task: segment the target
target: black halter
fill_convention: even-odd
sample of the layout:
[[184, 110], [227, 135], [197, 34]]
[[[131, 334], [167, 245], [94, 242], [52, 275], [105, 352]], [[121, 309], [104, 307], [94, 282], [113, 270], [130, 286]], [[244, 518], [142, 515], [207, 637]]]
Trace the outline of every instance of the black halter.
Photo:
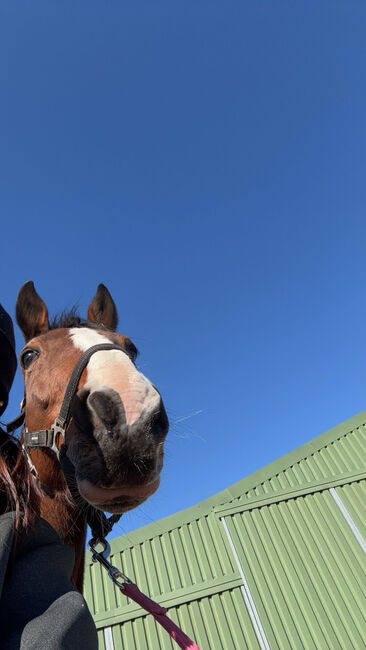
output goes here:
[[[39, 480], [37, 471], [33, 464], [27, 451], [28, 448], [50, 448], [56, 455], [59, 461], [71, 494], [78, 508], [81, 509], [91, 529], [94, 538], [100, 539], [110, 532], [114, 523], [120, 519], [121, 515], [113, 515], [107, 519], [104, 513], [94, 508], [83, 499], [75, 487], [75, 482], [73, 478], [73, 465], [66, 456], [67, 448], [65, 443], [66, 437], [66, 432], [71, 416], [71, 402], [77, 391], [80, 378], [92, 355], [98, 351], [109, 350], [120, 350], [126, 354], [126, 350], [120, 346], [112, 343], [101, 343], [91, 347], [84, 352], [76, 363], [66, 388], [59, 414], [49, 429], [33, 431], [28, 431], [25, 420], [26, 402], [26, 396], [22, 402], [20, 415], [6, 425], [7, 433], [11, 433], [22, 425], [23, 443], [23, 448], [32, 472], [45, 492], [50, 491]], [[63, 443], [59, 449], [57, 445], [63, 437]]]

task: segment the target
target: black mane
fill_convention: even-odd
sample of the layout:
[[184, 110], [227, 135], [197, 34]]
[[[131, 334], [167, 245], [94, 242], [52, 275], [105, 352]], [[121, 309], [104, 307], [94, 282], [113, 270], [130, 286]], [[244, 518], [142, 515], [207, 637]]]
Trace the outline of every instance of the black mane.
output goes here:
[[92, 329], [100, 329], [108, 331], [112, 331], [101, 323], [96, 323], [80, 317], [77, 312], [77, 307], [75, 306], [69, 310], [65, 310], [60, 313], [54, 316], [50, 323], [50, 329], [52, 330], [62, 328], [77, 328], [86, 327]]
[[[49, 329], [53, 330], [61, 328], [79, 328], [86, 327], [91, 329], [102, 330], [108, 332], [112, 332], [114, 331], [103, 324], [90, 321], [82, 318], [78, 314], [75, 306], [69, 310], [65, 310], [51, 319]], [[132, 341], [126, 337], [123, 346], [134, 362], [139, 353], [138, 350]]]

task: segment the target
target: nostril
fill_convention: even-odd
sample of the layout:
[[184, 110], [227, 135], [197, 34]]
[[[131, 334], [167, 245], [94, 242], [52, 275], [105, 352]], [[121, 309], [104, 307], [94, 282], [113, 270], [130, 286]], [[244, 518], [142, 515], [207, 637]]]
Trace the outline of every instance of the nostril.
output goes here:
[[86, 401], [91, 391], [85, 388], [82, 388], [82, 389], [78, 391], [75, 397], [77, 400], [80, 406], [85, 407], [86, 403]]
[[165, 409], [164, 405], [161, 399], [160, 400], [158, 407], [151, 413], [150, 418], [150, 429], [154, 436], [162, 440], [167, 435], [169, 427], [169, 423], [167, 415]]
[[96, 415], [106, 428], [111, 428], [117, 425], [121, 425], [126, 423], [126, 415], [124, 407], [119, 395], [116, 391], [111, 389], [107, 392], [103, 391], [93, 391], [89, 396], [87, 400], [87, 405]]
[[78, 429], [86, 431], [90, 429], [89, 411], [86, 406], [87, 399], [90, 391], [86, 389], [82, 389], [75, 395], [72, 401], [71, 408], [71, 413], [74, 421]]

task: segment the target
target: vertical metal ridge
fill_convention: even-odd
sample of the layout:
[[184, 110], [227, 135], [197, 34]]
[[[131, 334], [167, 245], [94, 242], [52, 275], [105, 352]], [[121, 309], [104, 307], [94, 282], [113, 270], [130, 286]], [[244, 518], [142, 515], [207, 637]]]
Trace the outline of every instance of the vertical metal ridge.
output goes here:
[[114, 645], [111, 627], [105, 627], [103, 631], [104, 636], [105, 648], [107, 650], [114, 650]]
[[356, 482], [337, 488], [337, 494], [339, 495], [347, 509], [350, 513], [362, 535], [366, 537], [366, 480], [361, 480], [360, 482]]
[[239, 572], [243, 582], [243, 586], [241, 588], [248, 611], [250, 617], [257, 636], [258, 641], [262, 650], [271, 650], [268, 642], [253, 599], [241, 565], [233, 542], [224, 517], [222, 517], [221, 520], [232, 552]]
[[366, 553], [366, 542], [363, 537], [361, 533], [357, 527], [350, 514], [339, 496], [334, 488], [330, 488], [329, 491], [331, 495], [335, 501], [342, 514], [346, 520], [356, 538], [364, 552]]

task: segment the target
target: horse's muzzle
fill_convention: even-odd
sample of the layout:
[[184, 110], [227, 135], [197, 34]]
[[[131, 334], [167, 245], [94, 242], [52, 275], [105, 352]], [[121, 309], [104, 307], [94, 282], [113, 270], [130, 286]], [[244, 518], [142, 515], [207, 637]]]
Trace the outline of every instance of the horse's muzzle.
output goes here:
[[111, 388], [103, 387], [91, 392], [82, 389], [73, 402], [73, 418], [74, 428], [68, 450], [68, 456], [74, 465], [80, 494], [96, 507], [113, 512], [123, 512], [135, 507], [156, 490], [160, 481], [159, 477], [163, 462], [163, 444], [169, 427], [168, 420], [160, 395], [149, 404], [132, 424], [127, 423], [125, 409], [119, 394]]
[[78, 488], [80, 495], [95, 507], [101, 510], [113, 513], [123, 513], [136, 507], [142, 503], [158, 489], [161, 480], [158, 478], [148, 484], [133, 487], [128, 485], [115, 488], [99, 488], [91, 484], [89, 481], [85, 480], [78, 483]]

